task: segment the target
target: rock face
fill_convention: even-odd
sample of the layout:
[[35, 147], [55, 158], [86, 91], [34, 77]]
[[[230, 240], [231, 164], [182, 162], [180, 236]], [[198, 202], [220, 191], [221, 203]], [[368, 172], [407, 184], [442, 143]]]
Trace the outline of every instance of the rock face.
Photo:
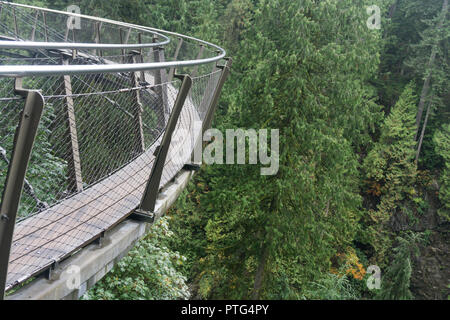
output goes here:
[[450, 223], [442, 220], [438, 215], [437, 210], [440, 206], [435, 190], [427, 193], [426, 199], [430, 206], [415, 227], [416, 231], [422, 232], [426, 231], [431, 232], [427, 243], [419, 245], [420, 252], [418, 256], [412, 256], [413, 267], [410, 287], [415, 299], [426, 300], [434, 299], [447, 300], [450, 295], [450, 260], [449, 256], [450, 248]]
[[416, 299], [443, 299], [447, 300], [450, 295], [450, 260], [448, 256], [450, 240], [449, 233], [449, 229], [447, 224], [446, 230], [440, 230], [434, 231], [430, 238], [430, 245], [420, 247], [420, 255], [417, 257], [413, 257], [413, 272], [411, 280], [411, 291]]

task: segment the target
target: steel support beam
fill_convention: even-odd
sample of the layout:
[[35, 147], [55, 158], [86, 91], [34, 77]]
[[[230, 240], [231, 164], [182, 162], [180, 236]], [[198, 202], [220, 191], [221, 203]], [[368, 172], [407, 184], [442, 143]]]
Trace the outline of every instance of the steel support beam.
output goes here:
[[[100, 44], [101, 42], [101, 30], [103, 23], [101, 22], [96, 22], [94, 26], [95, 28], [95, 40], [96, 44]], [[103, 57], [103, 52], [100, 48], [100, 50], [98, 50], [98, 54], [97, 53], [97, 48], [96, 51], [96, 55], [100, 55], [98, 56]]]
[[46, 13], [44, 12], [42, 12], [44, 28], [44, 36], [45, 42], [48, 42], [49, 38], [48, 40], [48, 29], [47, 24]]
[[26, 98], [25, 106], [21, 114], [19, 122], [14, 139], [14, 147], [3, 193], [0, 211], [0, 299], [4, 299], [9, 259], [12, 242], [17, 214], [21, 196], [23, 189], [26, 172], [37, 132], [44, 105], [44, 98], [40, 92], [33, 90], [26, 90], [22, 89], [22, 83], [21, 79], [16, 79], [16, 92]]
[[[83, 192], [83, 185], [81, 163], [81, 159], [79, 149], [78, 135], [77, 130], [74, 103], [72, 96], [72, 88], [71, 77], [67, 75], [63, 77], [65, 100], [65, 111], [66, 115], [69, 140], [69, 145], [67, 149], [67, 153], [69, 157], [68, 162], [68, 168], [69, 190], [73, 192]], [[69, 60], [67, 57], [63, 57], [63, 65], [69, 65]]]
[[13, 16], [15, 32], [15, 37], [17, 41], [20, 38], [19, 35], [18, 25], [17, 20], [15, 7], [13, 7]]
[[[167, 72], [165, 68], [161, 68], [156, 70], [155, 71], [155, 92], [160, 96], [163, 106], [164, 118], [167, 122], [170, 115], [170, 110], [168, 105], [167, 86], [167, 82], [168, 78], [167, 76]], [[153, 49], [154, 55], [154, 61], [158, 63], [165, 63], [164, 47], [157, 47]], [[158, 37], [154, 35], [153, 41], [154, 43], [158, 42]]]
[[[179, 54], [183, 44], [183, 38], [179, 38], [178, 44], [173, 58], [173, 61], [177, 61], [178, 57]], [[175, 68], [173, 67], [169, 69], [168, 82], [172, 82], [175, 72]]]
[[184, 104], [192, 85], [192, 78], [187, 75], [179, 76], [175, 75], [176, 78], [182, 79], [182, 84], [175, 102], [173, 110], [170, 116], [169, 121], [164, 134], [161, 145], [156, 150], [156, 156], [148, 182], [142, 198], [140, 206], [133, 218], [142, 219], [148, 216], [148, 222], [152, 219], [155, 208], [157, 196], [160, 188], [160, 183], [164, 167], [171, 142], [173, 133], [175, 129]]
[[[139, 154], [143, 153], [145, 150], [145, 140], [143, 128], [143, 122], [142, 118], [143, 110], [144, 112], [140, 94], [140, 90], [137, 89], [130, 93], [134, 95], [135, 102], [135, 106], [133, 106], [133, 115], [135, 123], [135, 128], [134, 130], [136, 138], [136, 153]], [[141, 87], [141, 81], [143, 82], [146, 80], [141, 78], [144, 76], [143, 72], [133, 72], [132, 75], [132, 85], [135, 87]], [[131, 54], [130, 61], [132, 63], [142, 63], [143, 59], [142, 54], [138, 51], [131, 51], [130, 54]]]
[[39, 11], [36, 11], [35, 15], [35, 19], [31, 35], [30, 39], [32, 40], [30, 41], [34, 41], [35, 39], [35, 35], [38, 21], [39, 15]]

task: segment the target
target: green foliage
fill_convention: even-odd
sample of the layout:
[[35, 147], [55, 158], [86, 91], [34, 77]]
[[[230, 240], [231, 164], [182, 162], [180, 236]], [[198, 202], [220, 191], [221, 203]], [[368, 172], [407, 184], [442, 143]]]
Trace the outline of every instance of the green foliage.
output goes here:
[[447, 221], [450, 220], [450, 124], [447, 124], [442, 127], [442, 130], [436, 132], [434, 137], [434, 141], [436, 148], [436, 153], [440, 155], [444, 160], [445, 166], [442, 173], [441, 177], [441, 181], [439, 197], [441, 202], [442, 206], [439, 212], [441, 216], [445, 218]]
[[418, 242], [422, 241], [422, 236], [419, 234], [408, 234], [403, 237], [397, 237], [397, 241], [398, 245], [393, 249], [394, 255], [393, 259], [382, 279], [382, 286], [380, 291], [377, 296], [377, 299], [388, 300], [409, 300], [413, 298], [410, 288], [410, 282], [412, 270], [411, 261], [411, 254], [417, 254], [417, 246]]
[[355, 151], [370, 140], [370, 133], [381, 117], [380, 109], [372, 100], [374, 92], [368, 81], [374, 77], [377, 68], [379, 35], [359, 22], [367, 20], [363, 2], [356, 4], [352, 1], [325, 1], [317, 5], [312, 2], [262, 1], [255, 5], [253, 16], [248, 18], [253, 9], [249, 2], [235, 1], [226, 10], [243, 12], [242, 22], [237, 23], [242, 30], [239, 51], [234, 54], [234, 77], [230, 79], [224, 95], [224, 112], [217, 123], [222, 128], [238, 127], [251, 128], [280, 128], [280, 172], [274, 177], [261, 177], [258, 166], [217, 166], [206, 168], [201, 174], [206, 183], [196, 189], [194, 203], [179, 205], [175, 219], [186, 219], [185, 209], [201, 219], [197, 227], [204, 228], [197, 234], [191, 233], [196, 244], [204, 245], [198, 252], [198, 262], [194, 264], [192, 278], [198, 287], [199, 295], [204, 298], [224, 298], [237, 299], [255, 297], [275, 299], [295, 299], [303, 296], [302, 289], [310, 281], [318, 281], [329, 272], [331, 258], [342, 248], [347, 247], [353, 238], [360, 211], [361, 199], [358, 194], [358, 163]]
[[150, 233], [132, 249], [126, 257], [120, 261], [108, 275], [83, 297], [87, 300], [162, 300], [188, 299], [190, 294], [186, 282], [186, 278], [180, 273], [179, 268], [185, 263], [186, 258], [178, 253], [170, 250], [167, 246], [168, 239], [173, 236], [168, 225], [168, 218], [164, 218], [154, 225]]
[[312, 288], [306, 291], [304, 297], [305, 299], [320, 300], [356, 300], [360, 299], [360, 295], [346, 276], [339, 276], [335, 274], [329, 273], [322, 279], [319, 282], [311, 284]]
[[411, 85], [406, 88], [382, 126], [380, 140], [364, 160], [364, 167], [369, 183], [380, 186], [379, 201], [376, 209], [369, 210], [368, 215], [364, 221], [368, 229], [365, 234], [369, 237], [368, 241], [375, 248], [378, 264], [383, 264], [386, 257], [386, 252], [390, 247], [390, 229], [387, 224], [391, 218], [405, 210], [405, 201], [415, 194], [414, 185], [417, 172], [414, 160], [415, 152], [415, 144], [414, 137], [416, 125], [415, 120], [416, 98], [413, 94], [413, 89]]
[[[56, 192], [65, 184], [66, 168], [66, 162], [55, 153], [50, 142], [52, 132], [49, 128], [55, 116], [55, 110], [51, 104], [47, 104], [43, 114], [41, 120], [27, 172], [26, 178], [33, 188], [36, 197], [42, 202], [52, 203], [58, 196]], [[20, 99], [9, 102], [2, 106], [1, 113], [7, 115], [0, 118], [0, 147], [6, 151], [6, 156], [9, 162], [13, 148], [13, 142], [20, 114], [24, 106], [24, 101]], [[30, 212], [34, 212], [37, 204], [34, 199], [24, 192], [18, 214], [19, 219], [26, 217]], [[3, 182], [6, 178], [8, 166], [4, 159], [0, 158], [0, 194], [2, 194]], [[4, 83], [4, 88], [12, 88], [12, 83]]]
[[[93, 299], [171, 299], [188, 297], [184, 275], [188, 276], [199, 298], [233, 299], [252, 298], [281, 299], [356, 299], [367, 293], [356, 280], [329, 273], [333, 258], [358, 240], [374, 250], [366, 250], [367, 260], [384, 267], [398, 234], [389, 223], [396, 215], [407, 215], [410, 221], [419, 221], [415, 214], [428, 212], [428, 203], [416, 191], [415, 137], [418, 96], [428, 71], [432, 73], [433, 110], [426, 131], [420, 165], [440, 174], [441, 215], [448, 219], [450, 207], [450, 130], [445, 102], [448, 97], [448, 21], [437, 31], [443, 0], [420, 1], [351, 0], [295, 1], [273, 0], [166, 0], [139, 1], [45, 0], [45, 6], [62, 9], [72, 4], [80, 5], [82, 12], [188, 34], [223, 45], [234, 59], [232, 74], [224, 89], [217, 114], [215, 127], [222, 129], [237, 128], [280, 129], [280, 170], [276, 176], [262, 177], [258, 166], [215, 166], [203, 168], [171, 211], [171, 226], [175, 234], [168, 237], [167, 220], [153, 230], [86, 298]], [[393, 263], [389, 266], [379, 299], [408, 299], [411, 274], [410, 252], [415, 241], [401, 237], [397, 241]], [[50, 137], [44, 133], [38, 139], [36, 155], [51, 165], [44, 170], [58, 182], [64, 163], [48, 149], [46, 142]], [[384, 13], [381, 31], [367, 29], [366, 6], [378, 4]], [[103, 144], [99, 151], [99, 163], [114, 156], [124, 146]], [[52, 185], [39, 187], [39, 195], [51, 197]], [[435, 63], [428, 65], [433, 48], [437, 48]], [[97, 161], [87, 163], [89, 171], [96, 172]], [[388, 7], [395, 3], [391, 19], [386, 19]], [[89, 114], [81, 111], [78, 118], [87, 118]], [[385, 117], [379, 104], [384, 104]], [[94, 117], [110, 116], [94, 113]]]
[[380, 140], [366, 158], [364, 164], [367, 174], [367, 178], [382, 185], [382, 198], [379, 209], [388, 213], [393, 211], [397, 203], [405, 198], [405, 195], [412, 193], [412, 188], [416, 174], [416, 166], [414, 162], [414, 151], [415, 143], [414, 139], [415, 127], [415, 120], [416, 98], [413, 94], [412, 86], [408, 86], [405, 90], [390, 114], [386, 119], [381, 129], [381, 135]]

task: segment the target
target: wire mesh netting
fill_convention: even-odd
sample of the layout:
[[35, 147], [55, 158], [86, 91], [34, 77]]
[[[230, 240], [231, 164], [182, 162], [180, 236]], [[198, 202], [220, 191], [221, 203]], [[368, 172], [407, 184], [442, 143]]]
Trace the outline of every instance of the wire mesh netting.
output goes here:
[[[10, 255], [7, 290], [67, 257], [78, 249], [90, 243], [103, 232], [113, 227], [139, 206], [155, 160], [155, 152], [160, 144], [182, 83], [172, 77], [175, 71], [169, 68], [151, 71], [85, 74], [22, 78], [24, 88], [40, 90], [46, 99], [25, 181]], [[154, 34], [144, 34], [140, 30], [82, 19], [80, 30], [67, 29], [67, 17], [31, 9], [11, 6], [0, 2], [0, 39], [19, 40], [100, 43], [131, 43], [155, 41]], [[36, 65], [52, 67], [58, 65], [92, 65], [191, 60], [215, 56], [215, 51], [180, 37], [163, 48], [146, 48], [136, 51], [111, 49], [78, 51], [49, 49], [0, 49], [0, 65]], [[209, 109], [222, 72], [213, 63], [176, 70], [193, 75], [193, 82], [175, 129], [161, 178], [160, 187], [170, 182], [190, 159], [194, 146], [201, 134], [202, 123]], [[0, 78], [0, 194], [2, 194], [14, 145], [14, 137], [24, 105], [24, 99], [14, 93], [14, 78]]]
[[[19, 209], [19, 220], [14, 237], [9, 274], [12, 284], [25, 275], [30, 276], [33, 272], [57, 261], [120, 221], [137, 207], [140, 202], [154, 162], [154, 152], [162, 137], [170, 113], [178, 93], [180, 82], [176, 81], [160, 85], [132, 86], [132, 76], [103, 74], [78, 77], [65, 76], [53, 82], [46, 78], [31, 78], [24, 82], [37, 86], [41, 83], [55, 89], [55, 94], [49, 95], [44, 91], [45, 107], [26, 177], [24, 190]], [[220, 71], [192, 79], [193, 85], [184, 106], [175, 131], [160, 183], [161, 187], [172, 180], [189, 159], [201, 127], [196, 126], [203, 119], [219, 77]], [[2, 116], [0, 123], [0, 144], [2, 149], [1, 176], [4, 180], [13, 146], [13, 138], [20, 111], [23, 107], [24, 101], [15, 97], [0, 100]], [[163, 90], [166, 100], [158, 95]]]

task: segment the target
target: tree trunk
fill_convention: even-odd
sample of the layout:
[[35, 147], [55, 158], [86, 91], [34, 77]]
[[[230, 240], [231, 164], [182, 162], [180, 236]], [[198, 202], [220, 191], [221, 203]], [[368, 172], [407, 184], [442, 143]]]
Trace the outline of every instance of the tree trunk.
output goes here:
[[260, 258], [258, 267], [255, 278], [254, 287], [253, 289], [252, 300], [259, 300], [264, 277], [264, 271], [266, 266], [269, 250], [268, 251], [268, 246], [264, 243], [262, 250], [262, 254]]
[[[436, 57], [437, 51], [437, 42], [433, 47], [431, 56], [428, 65], [428, 73], [425, 79], [425, 81], [422, 89], [420, 101], [418, 109], [418, 113], [416, 119], [416, 124], [417, 126], [415, 140], [417, 140], [423, 113], [424, 109], [430, 89], [431, 83], [432, 71], [432, 67], [434, 63]], [[448, 8], [448, 0], [443, 0], [442, 17], [437, 28], [441, 29], [445, 20], [447, 14]]]
[[426, 129], [430, 113], [433, 100], [434, 97], [432, 95], [431, 98], [428, 104], [427, 112], [421, 134], [417, 151], [416, 156], [416, 163], [418, 163], [422, 146], [423, 142], [424, 136]]
[[396, 0], [395, 3], [390, 6], [389, 11], [389, 18], [391, 19], [394, 15], [397, 8], [398, 2], [398, 0]]

